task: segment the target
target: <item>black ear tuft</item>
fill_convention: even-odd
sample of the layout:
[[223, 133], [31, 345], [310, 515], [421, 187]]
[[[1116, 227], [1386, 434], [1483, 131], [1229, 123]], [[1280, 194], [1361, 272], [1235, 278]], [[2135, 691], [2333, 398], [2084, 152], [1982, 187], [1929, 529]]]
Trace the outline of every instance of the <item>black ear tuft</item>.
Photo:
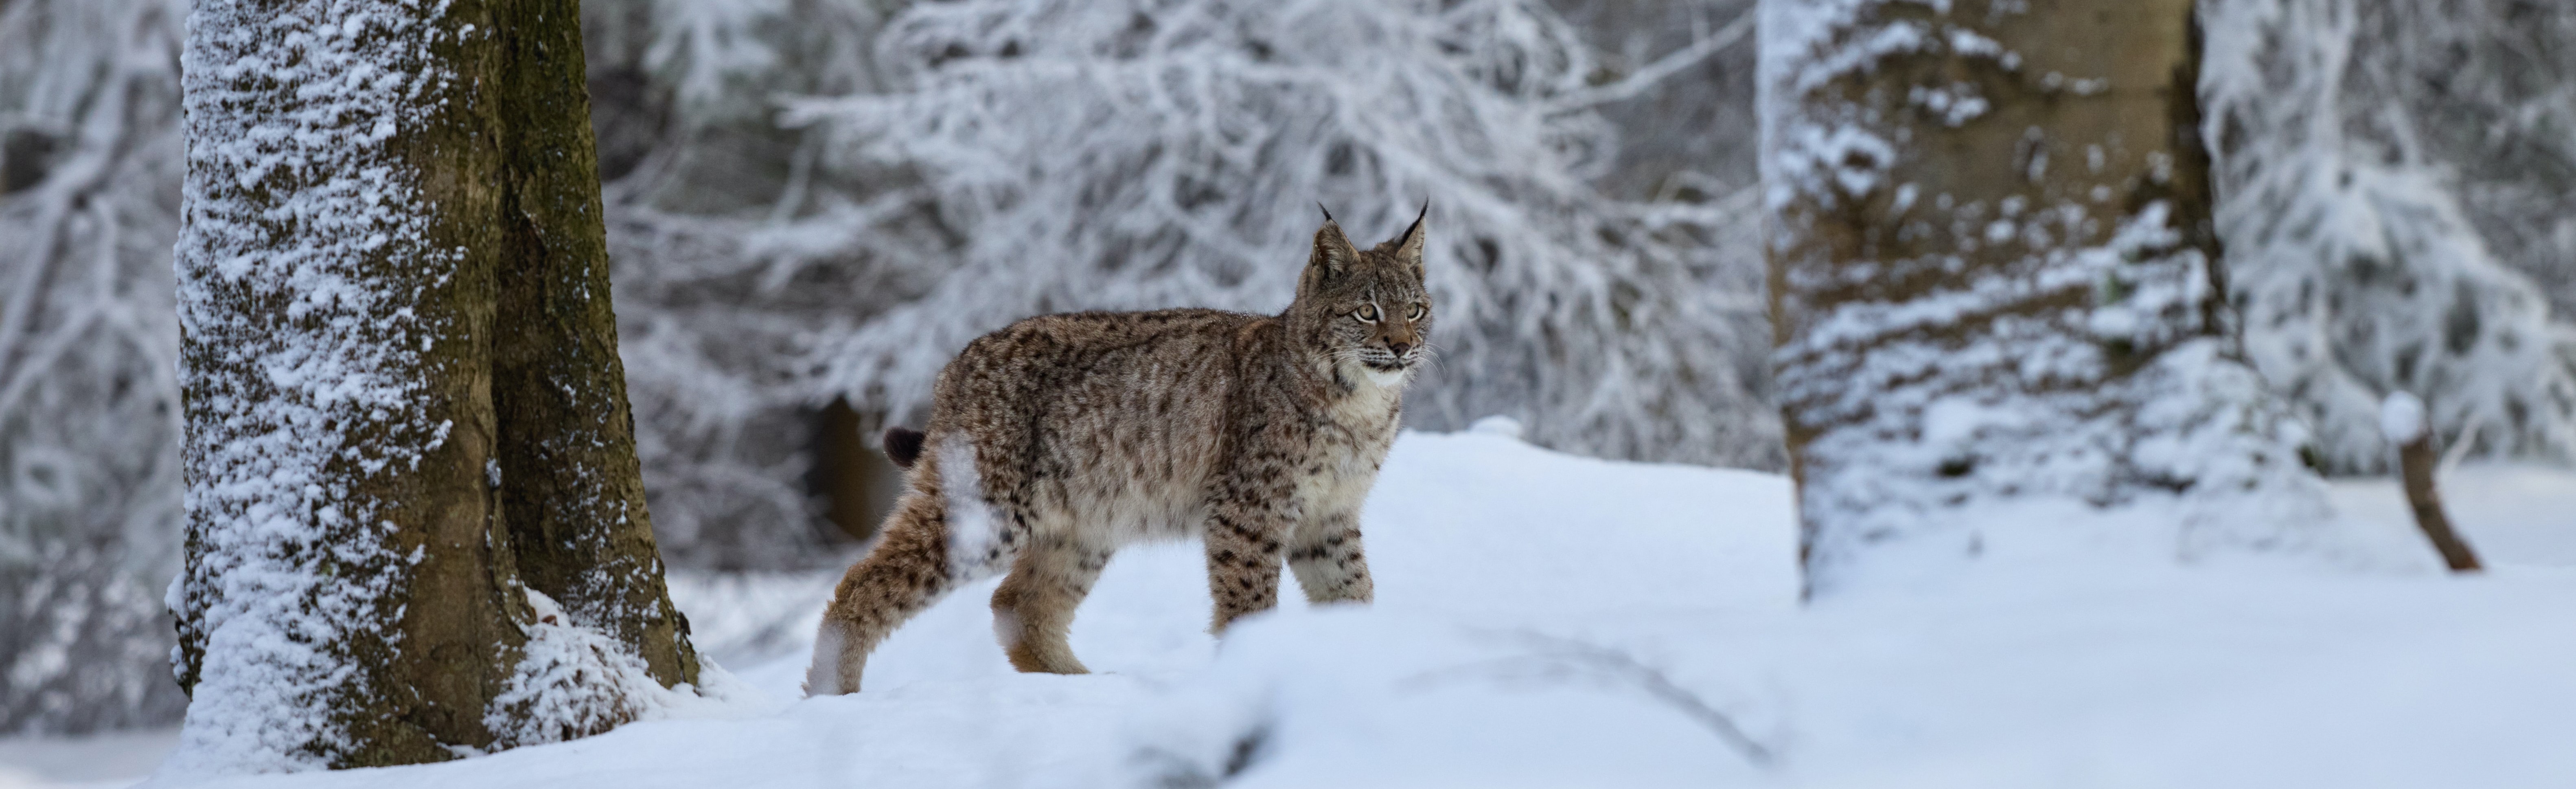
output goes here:
[[1418, 275], [1421, 269], [1424, 246], [1425, 224], [1428, 208], [1427, 198], [1417, 218], [1399, 239], [1397, 245], [1397, 259], [1412, 266]]
[[899, 467], [908, 469], [917, 461], [924, 444], [925, 433], [898, 426], [888, 428], [883, 435], [883, 445], [889, 459]]
[[1332, 216], [1327, 208], [1319, 201], [1318, 206], [1322, 212], [1326, 223], [1336, 223], [1336, 221]]

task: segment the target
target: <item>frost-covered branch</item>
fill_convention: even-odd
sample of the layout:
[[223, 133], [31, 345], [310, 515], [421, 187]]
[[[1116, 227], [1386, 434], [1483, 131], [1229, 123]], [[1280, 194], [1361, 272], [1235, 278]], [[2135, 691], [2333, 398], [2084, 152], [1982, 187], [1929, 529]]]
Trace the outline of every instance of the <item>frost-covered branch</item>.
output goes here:
[[1712, 55], [1748, 37], [1754, 29], [1757, 16], [1755, 11], [1747, 10], [1727, 25], [1694, 41], [1683, 49], [1667, 55], [1614, 82], [1588, 88], [1550, 103], [1551, 111], [1564, 112], [1616, 101], [1632, 99], [1656, 87], [1672, 75], [1699, 64]]

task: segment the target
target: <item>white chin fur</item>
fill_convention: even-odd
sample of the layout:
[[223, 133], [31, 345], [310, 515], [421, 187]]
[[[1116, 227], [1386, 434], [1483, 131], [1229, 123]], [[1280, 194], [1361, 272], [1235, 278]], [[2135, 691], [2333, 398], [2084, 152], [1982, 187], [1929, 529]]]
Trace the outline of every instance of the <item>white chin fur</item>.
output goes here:
[[1407, 370], [1403, 369], [1391, 370], [1383, 370], [1363, 365], [1361, 370], [1370, 381], [1380, 387], [1391, 388], [1401, 385], [1407, 377]]

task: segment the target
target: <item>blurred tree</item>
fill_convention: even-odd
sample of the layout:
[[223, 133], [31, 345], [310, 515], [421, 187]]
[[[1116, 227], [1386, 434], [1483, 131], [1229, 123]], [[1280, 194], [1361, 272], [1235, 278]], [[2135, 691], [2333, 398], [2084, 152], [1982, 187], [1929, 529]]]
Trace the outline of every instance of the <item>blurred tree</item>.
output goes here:
[[186, 700], [167, 673], [172, 623], [161, 600], [180, 553], [178, 338], [169, 259], [178, 208], [178, 56], [186, 5], [175, 0], [12, 0], [0, 3], [0, 731], [66, 731], [162, 724], [176, 719]]
[[2576, 306], [2576, 217], [2565, 208], [2576, 178], [2576, 4], [2519, 0], [2208, 0], [2207, 134], [2215, 154], [2219, 228], [2235, 263], [2232, 294], [2245, 318], [2248, 356], [2309, 424], [2311, 461], [2333, 473], [2385, 473], [2399, 455], [2375, 427], [2379, 403], [2390, 392], [2412, 392], [2428, 404], [2429, 428], [2443, 443], [2484, 457], [2576, 461], [2576, 332], [2564, 311]]
[[583, 736], [634, 718], [662, 687], [697, 681], [698, 664], [663, 587], [623, 395], [575, 0], [466, 0], [444, 3], [203, 1], [191, 13], [184, 97], [189, 160], [178, 262], [189, 487], [187, 564], [170, 600], [180, 615], [180, 681], [193, 692], [177, 764], [185, 770], [260, 771], [411, 763], [455, 758], [457, 748], [490, 749]]
[[892, 0], [591, 0], [583, 10], [620, 324], [648, 493], [667, 555], [677, 567], [719, 571], [803, 569], [847, 564], [850, 532], [838, 521], [874, 509], [862, 498], [892, 480], [867, 437], [883, 427], [884, 415], [873, 408], [826, 414], [834, 396], [810, 386], [811, 369], [791, 353], [799, 341], [840, 322], [865, 321], [921, 291], [921, 273], [944, 258], [948, 237], [922, 205], [888, 198], [908, 181], [901, 167], [839, 168], [822, 159], [819, 132], [778, 123], [778, 102], [790, 97], [870, 90], [874, 40], [887, 14], [906, 5]]
[[[1828, 590], [1869, 574], [1857, 568], [1880, 557], [1938, 565], [2060, 540], [2066, 514], [2158, 507], [2124, 529], [2180, 527], [2145, 540], [2184, 558], [2218, 544], [2282, 545], [2302, 541], [2323, 510], [2319, 481], [2299, 466], [2286, 421], [2236, 351], [2226, 306], [2196, 99], [2198, 47], [2192, 0], [1766, 0], [1765, 171], [1773, 214], [1770, 278], [1782, 407], [1800, 493], [1804, 555], [1811, 590]], [[2055, 512], [2042, 523], [2007, 513]]]

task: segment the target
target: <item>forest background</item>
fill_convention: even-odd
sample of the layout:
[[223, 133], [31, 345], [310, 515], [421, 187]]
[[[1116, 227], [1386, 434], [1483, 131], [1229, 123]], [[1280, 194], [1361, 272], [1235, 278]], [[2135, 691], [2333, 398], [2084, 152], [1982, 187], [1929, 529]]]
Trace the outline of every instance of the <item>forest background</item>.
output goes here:
[[[1765, 311], [1754, 20], [1748, 0], [1377, 3], [1360, 0], [902, 3], [891, 0], [590, 0], [583, 18], [623, 350], [649, 495], [663, 553], [678, 571], [711, 574], [814, 569], [846, 563], [892, 488], [865, 435], [921, 415], [931, 374], [965, 339], [1031, 312], [1192, 305], [1275, 311], [1319, 199], [1361, 235], [1385, 235], [1428, 198], [1438, 223], [1444, 362], [1407, 414], [1410, 428], [1447, 431], [1489, 414], [1513, 415], [1543, 447], [1606, 457], [1779, 470], [1785, 462]], [[2415, 392], [2455, 456], [2568, 464], [2576, 441], [2576, 212], [2576, 8], [2535, 0], [2207, 0], [2203, 91], [2231, 289], [2245, 354], [2303, 422], [2306, 462], [2332, 475], [2386, 473], [2376, 408], [2387, 392]], [[186, 703], [169, 676], [172, 627], [162, 593], [180, 560], [183, 492], [171, 249], [179, 227], [179, 58], [187, 4], [178, 0], [0, 0], [0, 688], [0, 731], [76, 732], [173, 723]]]

